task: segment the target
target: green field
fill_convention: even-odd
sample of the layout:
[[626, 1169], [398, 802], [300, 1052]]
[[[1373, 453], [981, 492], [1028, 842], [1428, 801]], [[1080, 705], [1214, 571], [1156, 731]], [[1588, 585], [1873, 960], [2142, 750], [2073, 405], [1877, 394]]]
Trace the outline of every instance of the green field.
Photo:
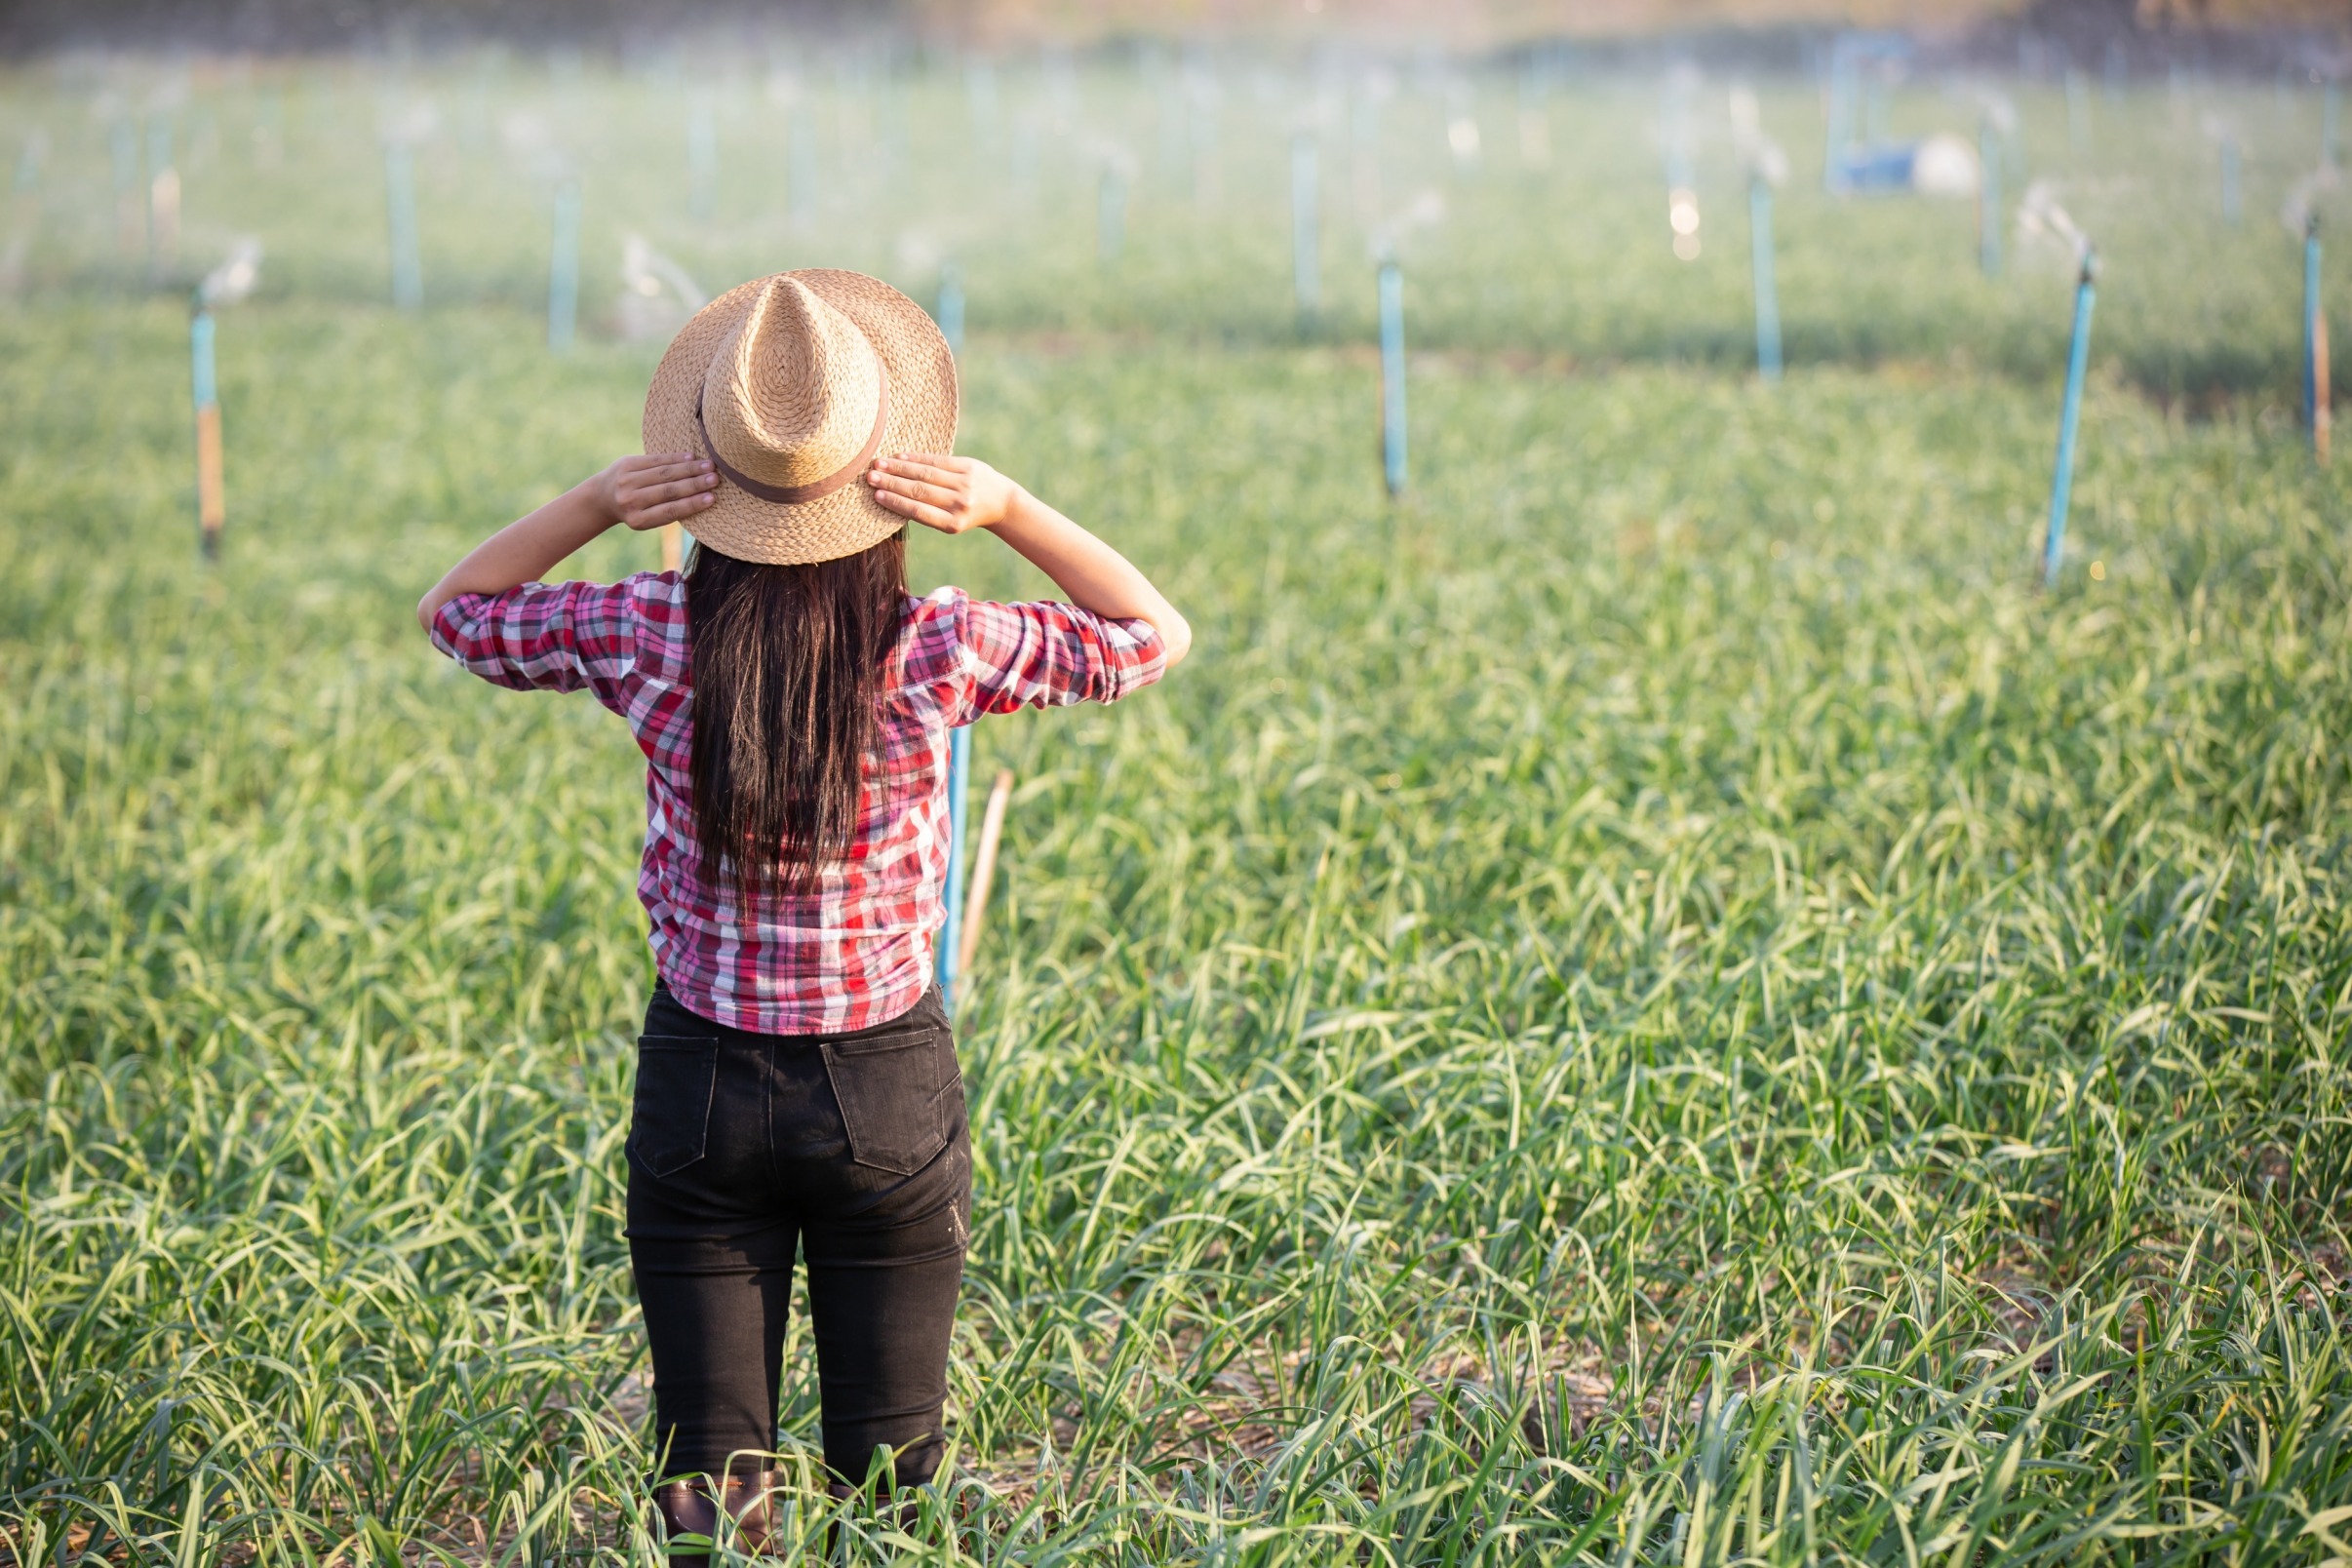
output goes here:
[[[1000, 68], [1001, 123], [975, 127], [960, 62], [908, 57], [852, 72], [748, 49], [713, 93], [719, 178], [697, 217], [678, 72], [506, 58], [188, 69], [85, 59], [0, 76], [0, 147], [48, 138], [9, 211], [19, 265], [0, 341], [0, 1562], [631, 1561], [647, 1440], [643, 1347], [618, 1222], [635, 1020], [651, 975], [632, 888], [643, 815], [639, 754], [588, 700], [499, 693], [450, 669], [415, 631], [413, 600], [472, 539], [625, 450], [659, 344], [607, 331], [622, 234], [645, 233], [712, 289], [783, 265], [874, 269], [928, 300], [951, 255], [970, 293], [963, 449], [993, 460], [1132, 553], [1194, 621], [1198, 651], [1166, 686], [1120, 707], [988, 721], [975, 765], [1018, 774], [997, 901], [958, 1015], [977, 1162], [974, 1243], [952, 1380], [955, 1460], [911, 1538], [852, 1519], [852, 1561], [1089, 1564], [2331, 1563], [2352, 1558], [2352, 662], [2342, 471], [2316, 471], [2293, 419], [2299, 248], [2273, 216], [2320, 138], [2317, 97], [2200, 83], [2095, 95], [2082, 147], [2050, 86], [2017, 86], [2023, 171], [2053, 176], [2108, 259], [2068, 563], [2057, 592], [2034, 589], [2070, 283], [2055, 254], [1980, 278], [1968, 206], [1825, 198], [1813, 94], [1766, 83], [1763, 117], [1800, 171], [1780, 204], [1787, 380], [1748, 372], [1746, 234], [1717, 77], [1693, 94], [1705, 246], [1688, 266], [1667, 255], [1655, 75], [1568, 75], [1542, 107], [1553, 161], [1525, 168], [1511, 75], [1401, 76], [1365, 141], [1347, 87], [1322, 122], [1325, 312], [1302, 327], [1289, 301], [1287, 137], [1316, 79], [1225, 62], [1213, 145], [1196, 112], [1162, 145], [1174, 58]], [[260, 294], [218, 318], [231, 516], [221, 562], [195, 557], [183, 287], [245, 233], [268, 244]], [[1367, 222], [1433, 188], [1448, 216], [1406, 237], [1415, 485], [1392, 506], [1376, 472]], [[167, 103], [186, 205], [176, 267], [118, 243], [109, 124]], [[422, 100], [423, 312], [388, 306], [377, 116]], [[584, 339], [564, 359], [542, 341], [550, 176], [535, 146], [568, 147], [585, 195]], [[992, 540], [920, 538], [916, 574], [998, 594], [1043, 589]], [[1123, 254], [1096, 258], [1094, 147], [1135, 162]], [[2207, 110], [2246, 135], [2245, 224], [2219, 222]], [[1973, 101], [1923, 82], [1889, 104], [1895, 128], [1975, 130]], [[781, 1443], [813, 1465], [814, 1367], [795, 1333]], [[1484, 130], [1479, 167], [1451, 167], [1441, 128], [1466, 113]], [[600, 542], [581, 574], [650, 566], [636, 536]], [[793, 125], [822, 184], [787, 191]], [[803, 1496], [793, 1527], [817, 1551], [830, 1516]]]

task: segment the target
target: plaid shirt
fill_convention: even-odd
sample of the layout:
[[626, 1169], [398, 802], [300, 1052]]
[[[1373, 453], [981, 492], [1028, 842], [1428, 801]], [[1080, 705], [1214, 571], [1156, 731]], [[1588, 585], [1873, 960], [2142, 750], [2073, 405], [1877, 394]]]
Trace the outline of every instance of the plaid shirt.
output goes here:
[[647, 760], [647, 829], [638, 883], [658, 971], [680, 1001], [702, 1017], [753, 1032], [783, 1035], [847, 1031], [889, 1020], [916, 1004], [931, 981], [933, 936], [942, 924], [949, 845], [949, 730], [983, 714], [1118, 698], [1156, 680], [1164, 669], [1162, 644], [1147, 621], [1108, 619], [1061, 603], [1000, 604], [975, 601], [952, 586], [907, 602], [902, 629], [885, 674], [879, 754], [867, 765], [859, 827], [843, 861], [824, 868], [815, 892], [779, 896], [748, 921], [728, 893], [701, 880], [690, 802], [691, 671], [685, 588], [676, 572], [635, 574], [616, 584], [528, 584], [494, 596], [461, 595], [440, 608], [430, 632], [435, 646], [482, 678], [508, 688], [587, 689], [626, 721]]

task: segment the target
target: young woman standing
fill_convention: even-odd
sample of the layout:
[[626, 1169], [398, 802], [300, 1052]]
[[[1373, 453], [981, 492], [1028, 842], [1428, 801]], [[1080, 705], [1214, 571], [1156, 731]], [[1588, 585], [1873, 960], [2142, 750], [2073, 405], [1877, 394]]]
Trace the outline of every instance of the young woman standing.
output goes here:
[[[827, 1466], [844, 1495], [882, 1454], [897, 1485], [927, 1482], [941, 1461], [947, 1352], [968, 1233], [971, 1175], [963, 1098], [950, 1025], [931, 981], [948, 854], [948, 731], [985, 713], [1120, 697], [1156, 680], [1189, 649], [1187, 623], [1120, 554], [982, 462], [950, 455], [959, 405], [953, 356], [927, 314], [888, 286], [855, 273], [808, 269], [749, 282], [709, 304], [679, 333], [655, 373], [643, 416], [646, 448], [504, 529], [454, 566], [417, 606], [434, 645], [488, 681], [513, 688], [587, 689], [627, 722], [647, 762], [647, 829], [639, 882], [658, 975], [645, 1016], [628, 1146], [627, 1235], [653, 1361], [658, 1508], [672, 1541], [731, 1532], [755, 1551], [766, 1537], [780, 1358], [796, 1248], [805, 1261]], [[950, 534], [985, 529], [1046, 572], [1069, 603], [985, 604], [949, 587], [918, 600], [904, 586], [904, 525], [909, 519]], [[597, 584], [536, 580], [605, 529], [689, 522], [697, 543], [687, 568]]]

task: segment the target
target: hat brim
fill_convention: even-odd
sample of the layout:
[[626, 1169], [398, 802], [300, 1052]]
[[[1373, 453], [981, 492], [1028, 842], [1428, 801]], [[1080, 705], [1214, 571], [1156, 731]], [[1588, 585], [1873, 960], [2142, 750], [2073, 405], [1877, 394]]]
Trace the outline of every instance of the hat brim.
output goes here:
[[[803, 269], [788, 274], [852, 321], [872, 342], [888, 379], [889, 405], [880, 454], [952, 451], [960, 398], [954, 359], [942, 333], [922, 307], [898, 291], [871, 276], [840, 269]], [[722, 478], [713, 504], [687, 521], [691, 533], [725, 555], [766, 564], [806, 564], [849, 556], [881, 542], [905, 526], [906, 518], [882, 506], [861, 475], [819, 499], [796, 504], [762, 500]], [[704, 452], [694, 416], [709, 367], [769, 279], [763, 278], [738, 286], [700, 309], [677, 334], [654, 372], [645, 407], [642, 429], [647, 453]]]

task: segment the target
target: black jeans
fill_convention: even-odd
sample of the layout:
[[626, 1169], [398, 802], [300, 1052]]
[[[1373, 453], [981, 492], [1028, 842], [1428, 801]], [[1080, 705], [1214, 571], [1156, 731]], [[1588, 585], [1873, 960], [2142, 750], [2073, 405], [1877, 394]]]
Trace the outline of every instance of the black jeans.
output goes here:
[[940, 1464], [947, 1355], [969, 1227], [970, 1162], [964, 1101], [950, 1024], [935, 989], [905, 1015], [860, 1032], [770, 1037], [725, 1027], [691, 1013], [658, 983], [646, 1013], [628, 1145], [627, 1237], [652, 1353], [657, 1452], [666, 1449], [663, 1474], [725, 1473], [731, 1456], [775, 1448], [779, 1369], [797, 1246], [805, 1258], [827, 1465], [844, 1481], [863, 1483], [878, 1445], [894, 1451], [898, 1485], [927, 1482]]

